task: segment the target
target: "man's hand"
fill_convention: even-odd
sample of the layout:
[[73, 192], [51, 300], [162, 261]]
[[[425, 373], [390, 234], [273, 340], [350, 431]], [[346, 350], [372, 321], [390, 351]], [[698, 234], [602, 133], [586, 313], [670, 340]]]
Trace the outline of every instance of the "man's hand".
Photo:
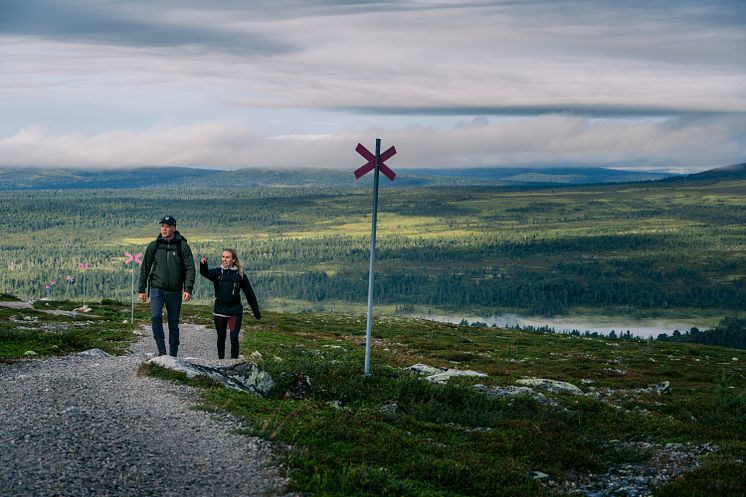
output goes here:
[[190, 293], [186, 292], [183, 292], [183, 300], [185, 301], [189, 301], [191, 296]]
[[144, 293], [139, 293], [139, 300], [143, 302], [146, 302], [147, 298], [146, 293], [142, 292]]
[[205, 264], [207, 261], [206, 257], [203, 255], [200, 260], [201, 265], [202, 264]]

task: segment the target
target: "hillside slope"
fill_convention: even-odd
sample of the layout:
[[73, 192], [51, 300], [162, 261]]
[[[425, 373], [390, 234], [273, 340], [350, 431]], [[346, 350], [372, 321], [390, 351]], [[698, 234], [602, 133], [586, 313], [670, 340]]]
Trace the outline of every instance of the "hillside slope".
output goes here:
[[[146, 167], [133, 169], [87, 170], [51, 168], [10, 168], [0, 169], [0, 190], [83, 189], [183, 188], [197, 189], [216, 188], [296, 187], [366, 187], [372, 182], [372, 175], [367, 175], [358, 181], [353, 176], [352, 164], [349, 170], [331, 169], [307, 169], [275, 170], [263, 168], [247, 168], [231, 171], [180, 167]], [[508, 186], [578, 185], [582, 184], [648, 181], [666, 178], [665, 174], [640, 171], [623, 171], [601, 168], [565, 168], [515, 168], [427, 169], [395, 168], [398, 174], [396, 181], [387, 185], [397, 187], [451, 185]]]
[[664, 179], [662, 182], [666, 183], [674, 181], [677, 182], [693, 182], [712, 181], [735, 180], [746, 180], [746, 163], [741, 163], [732, 165], [711, 169], [697, 173], [681, 176], [677, 176]]

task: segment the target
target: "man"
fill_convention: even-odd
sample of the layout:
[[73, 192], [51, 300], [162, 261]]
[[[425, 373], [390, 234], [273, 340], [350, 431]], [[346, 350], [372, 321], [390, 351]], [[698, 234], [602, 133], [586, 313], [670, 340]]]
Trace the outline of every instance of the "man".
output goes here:
[[140, 301], [147, 301], [146, 286], [149, 286], [152, 330], [159, 355], [166, 355], [165, 340], [162, 319], [163, 305], [166, 305], [169, 333], [169, 354], [176, 358], [179, 344], [179, 317], [182, 299], [187, 302], [192, 294], [195, 278], [195, 266], [191, 249], [186, 240], [176, 229], [176, 219], [172, 216], [165, 216], [160, 222], [160, 232], [158, 237], [147, 246], [141, 269], [138, 289]]

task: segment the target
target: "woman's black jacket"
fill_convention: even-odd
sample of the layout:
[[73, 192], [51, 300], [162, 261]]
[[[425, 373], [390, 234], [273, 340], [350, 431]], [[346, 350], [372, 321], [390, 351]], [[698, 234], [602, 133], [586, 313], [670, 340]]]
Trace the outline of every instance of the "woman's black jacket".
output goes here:
[[243, 291], [256, 319], [260, 319], [261, 315], [256, 297], [252, 287], [245, 273], [242, 276], [236, 268], [226, 269], [219, 267], [208, 270], [207, 263], [200, 263], [200, 274], [213, 282], [215, 293], [214, 313], [229, 316], [241, 315], [243, 311], [240, 292]]

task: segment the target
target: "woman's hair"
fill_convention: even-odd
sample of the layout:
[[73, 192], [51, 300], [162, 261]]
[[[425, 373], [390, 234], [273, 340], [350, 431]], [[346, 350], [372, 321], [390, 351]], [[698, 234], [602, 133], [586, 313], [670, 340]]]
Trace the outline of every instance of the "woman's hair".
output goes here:
[[235, 250], [236, 249], [229, 248], [225, 248], [224, 247], [223, 252], [229, 252], [232, 256], [234, 260], [234, 264], [237, 268], [239, 272], [240, 275], [243, 276], [243, 273], [242, 266], [240, 262], [239, 258]]

